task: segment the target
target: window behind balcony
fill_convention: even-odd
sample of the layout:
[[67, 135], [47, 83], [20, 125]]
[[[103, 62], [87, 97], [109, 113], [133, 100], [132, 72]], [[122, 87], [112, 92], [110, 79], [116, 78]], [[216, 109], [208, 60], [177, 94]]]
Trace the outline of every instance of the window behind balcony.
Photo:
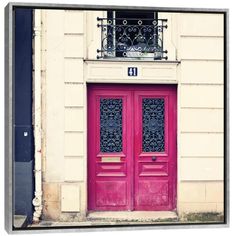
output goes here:
[[165, 19], [158, 19], [158, 13], [151, 11], [108, 11], [107, 18], [98, 18], [99, 23], [97, 27], [101, 27], [101, 49], [97, 52], [101, 54], [97, 58], [112, 58], [117, 57], [122, 58], [140, 58], [163, 59], [163, 58], [168, 59], [163, 55], [168, 52], [163, 50], [163, 29], [167, 27]]

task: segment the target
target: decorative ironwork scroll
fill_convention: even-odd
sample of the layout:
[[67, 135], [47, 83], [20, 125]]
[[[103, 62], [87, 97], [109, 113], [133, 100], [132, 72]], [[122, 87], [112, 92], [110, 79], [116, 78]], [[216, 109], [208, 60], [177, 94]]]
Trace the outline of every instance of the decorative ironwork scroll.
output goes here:
[[168, 59], [168, 57], [163, 55], [168, 51], [163, 49], [163, 29], [168, 27], [166, 26], [167, 19], [141, 19], [129, 18], [125, 19], [121, 18], [96, 18], [100, 22], [96, 25], [101, 28], [101, 49], [96, 50], [100, 55], [97, 56], [98, 59], [103, 58], [115, 57], [138, 58], [150, 58], [158, 60], [163, 59]]
[[122, 150], [122, 99], [102, 99], [104, 98], [100, 99], [100, 151], [103, 152], [121, 152]]
[[142, 148], [144, 152], [163, 152], [165, 149], [165, 140], [164, 135], [165, 131], [164, 122], [165, 117], [164, 115], [165, 111], [164, 106], [164, 99], [160, 98], [146, 98], [142, 100], [142, 122], [143, 126], [142, 135]]

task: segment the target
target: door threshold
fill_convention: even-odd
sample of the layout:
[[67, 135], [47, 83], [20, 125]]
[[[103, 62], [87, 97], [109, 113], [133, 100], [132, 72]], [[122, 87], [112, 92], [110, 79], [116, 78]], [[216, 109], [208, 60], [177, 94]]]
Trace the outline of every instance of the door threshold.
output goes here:
[[88, 221], [89, 220], [101, 220], [120, 221], [169, 221], [174, 221], [178, 220], [178, 217], [175, 211], [95, 211], [93, 212], [89, 212], [87, 216]]

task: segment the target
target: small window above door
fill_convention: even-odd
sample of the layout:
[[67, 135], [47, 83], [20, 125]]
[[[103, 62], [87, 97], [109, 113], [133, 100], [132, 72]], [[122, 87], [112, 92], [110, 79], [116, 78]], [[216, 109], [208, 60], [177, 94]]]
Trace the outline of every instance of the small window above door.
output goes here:
[[164, 50], [163, 45], [164, 35], [164, 29], [167, 29], [167, 19], [158, 19], [158, 12], [148, 11], [107, 11], [107, 18], [97, 18], [98, 22], [97, 26], [101, 29], [101, 48], [96, 50], [99, 55], [97, 57], [98, 59], [123, 58], [129, 58], [138, 59], [143, 58], [156, 60], [167, 59], [167, 50]]

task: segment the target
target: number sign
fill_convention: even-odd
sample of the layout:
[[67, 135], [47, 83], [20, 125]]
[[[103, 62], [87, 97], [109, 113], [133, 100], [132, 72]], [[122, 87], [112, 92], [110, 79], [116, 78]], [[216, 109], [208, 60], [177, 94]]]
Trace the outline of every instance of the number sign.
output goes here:
[[128, 76], [137, 76], [138, 74], [138, 68], [136, 67], [128, 67]]

